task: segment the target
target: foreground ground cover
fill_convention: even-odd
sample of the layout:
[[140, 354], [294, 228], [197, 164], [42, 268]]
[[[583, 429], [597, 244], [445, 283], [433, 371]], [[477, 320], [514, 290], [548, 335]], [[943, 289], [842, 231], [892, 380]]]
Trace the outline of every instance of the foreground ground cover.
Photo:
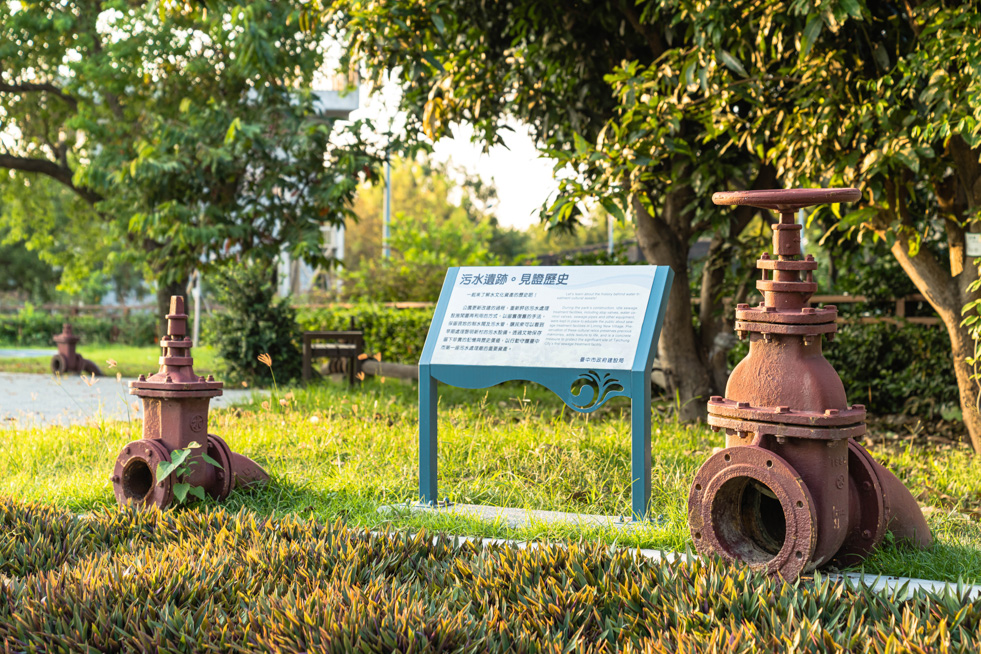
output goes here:
[[370, 531], [295, 517], [267, 521], [244, 509], [234, 514], [221, 508], [147, 513], [101, 509], [82, 518], [59, 508], [0, 499], [0, 638], [10, 651], [323, 652], [379, 651], [514, 652], [746, 652], [769, 651], [822, 652], [977, 652], [981, 602], [954, 595], [886, 596], [817, 579], [788, 584], [709, 561], [659, 563], [589, 542], [527, 549], [463, 544], [424, 532]]
[[[96, 363], [105, 374], [112, 375], [119, 371], [124, 377], [136, 377], [140, 374], [156, 372], [159, 368], [160, 347], [153, 345], [144, 347], [136, 346], [108, 344], [80, 344], [77, 349], [84, 357]], [[51, 356], [33, 357], [12, 357], [0, 356], [0, 372], [50, 373]], [[212, 348], [205, 346], [194, 346], [194, 369], [200, 374], [208, 374], [215, 371], [215, 356]], [[106, 362], [110, 360], [116, 361], [116, 367], [110, 368]], [[14, 350], [23, 348], [2, 347], [0, 350]], [[51, 348], [53, 353], [56, 349], [53, 344]]]
[[[652, 509], [658, 520], [636, 531], [539, 525], [519, 530], [452, 516], [377, 511], [379, 506], [415, 500], [417, 491], [417, 413], [415, 385], [373, 380], [354, 390], [330, 384], [285, 392], [213, 414], [209, 430], [224, 437], [233, 449], [263, 464], [274, 480], [265, 490], [236, 491], [227, 502], [228, 511], [244, 510], [261, 518], [293, 516], [377, 529], [389, 526], [482, 536], [527, 539], [588, 539], [607, 544], [683, 551], [691, 546], [685, 511], [689, 485], [696, 469], [723, 440], [705, 427], [676, 424], [668, 410], [654, 416]], [[483, 391], [440, 388], [440, 493], [460, 502], [614, 515], [629, 511], [629, 409], [625, 402], [613, 402], [597, 414], [585, 416], [570, 411], [546, 391], [532, 385], [511, 384]], [[865, 563], [868, 572], [981, 583], [981, 529], [974, 511], [981, 497], [981, 476], [968, 449], [947, 444], [942, 452], [910, 440], [881, 437], [869, 444], [874, 455], [897, 472], [928, 510], [928, 520], [939, 542], [925, 553], [888, 545]], [[23, 501], [35, 501], [80, 513], [115, 507], [109, 476], [112, 462], [125, 442], [141, 437], [139, 422], [1, 433], [0, 438], [0, 495]]]

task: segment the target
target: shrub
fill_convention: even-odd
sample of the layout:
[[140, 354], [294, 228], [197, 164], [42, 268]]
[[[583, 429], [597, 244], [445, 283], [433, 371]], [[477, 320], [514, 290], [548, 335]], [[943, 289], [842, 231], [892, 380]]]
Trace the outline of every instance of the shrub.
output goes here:
[[224, 308], [209, 319], [207, 342], [214, 347], [219, 361], [219, 372], [225, 380], [233, 383], [242, 381], [261, 384], [271, 382], [273, 369], [257, 361], [258, 354], [270, 354], [277, 382], [299, 379], [301, 372], [301, 353], [298, 345], [300, 329], [296, 321], [295, 312], [286, 299], [276, 298], [272, 274], [268, 268], [260, 265], [229, 267], [215, 284], [216, 301]]
[[434, 307], [401, 309], [366, 303], [349, 308], [335, 307], [307, 309], [300, 312], [298, 320], [303, 330], [345, 330], [350, 328], [350, 320], [354, 319], [355, 328], [364, 331], [366, 352], [371, 353], [380, 353], [385, 361], [408, 364], [418, 363], [434, 311]]
[[885, 323], [861, 325], [853, 323], [839, 326], [839, 332], [834, 342], [824, 348], [826, 357], [839, 372], [850, 402], [865, 404], [870, 412], [876, 414], [905, 413], [926, 418], [938, 418], [945, 407], [958, 405], [959, 395], [951, 357], [950, 343], [946, 330], [941, 327], [907, 324], [901, 327]]

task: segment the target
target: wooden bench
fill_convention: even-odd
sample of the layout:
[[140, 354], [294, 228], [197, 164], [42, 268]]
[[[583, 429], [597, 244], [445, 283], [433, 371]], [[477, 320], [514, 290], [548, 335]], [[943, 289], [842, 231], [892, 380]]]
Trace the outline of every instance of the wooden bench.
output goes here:
[[349, 384], [353, 386], [356, 378], [356, 373], [360, 368], [360, 357], [364, 350], [364, 337], [362, 331], [352, 329], [344, 331], [307, 331], [302, 333], [303, 345], [302, 377], [305, 382], [310, 380], [312, 376], [312, 362], [314, 358], [348, 359], [348, 376]]

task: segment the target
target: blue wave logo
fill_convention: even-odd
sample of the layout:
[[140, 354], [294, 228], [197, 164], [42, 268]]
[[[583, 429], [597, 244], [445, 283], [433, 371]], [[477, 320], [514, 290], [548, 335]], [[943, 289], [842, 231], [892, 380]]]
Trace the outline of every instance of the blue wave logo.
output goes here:
[[609, 373], [601, 375], [594, 371], [589, 371], [579, 376], [573, 383], [570, 389], [571, 396], [578, 401], [570, 403], [579, 410], [586, 411], [596, 409], [607, 401], [611, 393], [623, 391], [623, 385]]

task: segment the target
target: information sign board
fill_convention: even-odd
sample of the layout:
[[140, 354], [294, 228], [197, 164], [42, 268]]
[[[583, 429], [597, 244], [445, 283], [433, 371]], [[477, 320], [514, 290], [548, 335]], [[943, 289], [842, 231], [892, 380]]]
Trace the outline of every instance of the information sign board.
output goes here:
[[510, 380], [526, 380], [543, 384], [561, 397], [573, 410], [593, 412], [614, 396], [629, 396], [632, 404], [632, 508], [635, 519], [646, 517], [650, 493], [650, 370], [674, 272], [663, 266], [561, 266], [553, 267], [473, 267], [449, 268], [419, 364], [420, 392], [420, 495], [425, 503], [437, 502], [437, 381], [467, 388], [483, 388]]

